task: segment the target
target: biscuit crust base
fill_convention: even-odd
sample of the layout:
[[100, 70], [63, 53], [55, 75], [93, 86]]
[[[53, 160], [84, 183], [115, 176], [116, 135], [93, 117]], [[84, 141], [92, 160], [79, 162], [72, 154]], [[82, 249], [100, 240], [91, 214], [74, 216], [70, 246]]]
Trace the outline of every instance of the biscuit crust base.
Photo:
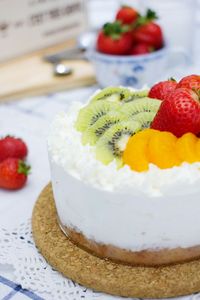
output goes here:
[[88, 239], [81, 233], [73, 229], [63, 225], [58, 218], [58, 222], [62, 230], [73, 243], [92, 254], [101, 258], [109, 259], [115, 262], [133, 266], [150, 266], [148, 267], [157, 266], [161, 266], [172, 265], [172, 264], [188, 262], [192, 260], [200, 258], [200, 246], [196, 246], [187, 248], [182, 248], [151, 250], [144, 250], [135, 252], [124, 249], [122, 249], [112, 245], [107, 245], [98, 243], [93, 240]]

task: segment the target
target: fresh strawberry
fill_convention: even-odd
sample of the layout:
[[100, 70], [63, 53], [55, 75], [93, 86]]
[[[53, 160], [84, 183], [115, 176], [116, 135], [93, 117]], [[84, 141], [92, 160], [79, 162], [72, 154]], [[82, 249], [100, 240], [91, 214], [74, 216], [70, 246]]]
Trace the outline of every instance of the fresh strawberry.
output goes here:
[[116, 15], [116, 20], [118, 20], [122, 22], [122, 24], [130, 24], [134, 23], [137, 19], [139, 15], [139, 14], [134, 8], [127, 6], [122, 6], [119, 10]]
[[139, 55], [151, 53], [153, 51], [152, 47], [151, 47], [144, 43], [140, 43], [135, 45], [134, 45], [131, 50], [130, 53], [130, 55]]
[[0, 162], [4, 160], [9, 157], [13, 157], [21, 159], [23, 159], [27, 156], [28, 150], [26, 145], [22, 139], [13, 137], [12, 136], [8, 136], [1, 139], [0, 140]]
[[181, 79], [177, 86], [177, 88], [182, 88], [180, 87], [188, 88], [194, 90], [198, 92], [200, 91], [200, 76], [198, 75], [189, 75], [191, 76], [187, 76]]
[[123, 26], [117, 21], [113, 23], [108, 23], [104, 25], [103, 30], [98, 34], [97, 41], [97, 50], [101, 52], [109, 54], [118, 55], [128, 54], [132, 46], [132, 35], [128, 30], [127, 26]]
[[189, 89], [185, 88], [179, 88], [174, 91], [162, 102], [160, 107], [151, 125], [151, 128], [163, 131], [168, 131], [179, 137], [188, 132], [192, 132], [194, 134], [198, 134], [200, 131], [200, 100], [198, 95], [193, 91]]
[[26, 165], [23, 161], [16, 158], [7, 158], [7, 159], [0, 163], [0, 187], [5, 189], [14, 190], [22, 188], [25, 184], [27, 180], [27, 177], [29, 173], [30, 169], [30, 167]]
[[162, 31], [159, 25], [153, 22], [149, 22], [149, 23], [143, 25], [139, 27], [135, 30], [133, 34], [133, 38], [134, 42], [139, 43], [144, 43], [155, 48], [155, 49], [159, 49], [162, 48], [163, 44], [163, 38]]
[[163, 100], [172, 92], [176, 89], [177, 83], [174, 79], [170, 79], [170, 80], [160, 82], [154, 85], [150, 90], [148, 95], [150, 98], [154, 98], [158, 99]]
[[164, 43], [163, 38], [163, 34], [160, 26], [154, 22], [152, 21], [156, 19], [157, 19], [156, 13], [148, 9], [146, 16], [143, 17], [143, 16], [138, 19], [137, 25], [135, 29], [133, 31], [133, 39], [134, 43], [144, 43], [156, 49], [161, 49]]

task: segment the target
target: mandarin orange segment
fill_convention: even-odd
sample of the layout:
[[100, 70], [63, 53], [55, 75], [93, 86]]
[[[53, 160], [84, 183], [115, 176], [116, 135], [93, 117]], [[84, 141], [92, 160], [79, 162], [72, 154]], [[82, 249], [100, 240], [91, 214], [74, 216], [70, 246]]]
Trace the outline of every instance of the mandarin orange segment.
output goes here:
[[149, 170], [149, 163], [153, 163], [162, 169], [170, 168], [175, 166], [179, 166], [183, 161], [187, 162], [192, 163], [200, 160], [200, 140], [194, 134], [190, 133], [185, 133], [182, 137], [178, 138], [170, 132], [162, 131], [151, 129], [146, 129], [141, 131], [130, 138], [128, 142], [125, 150], [123, 156], [123, 162], [131, 167], [131, 169], [140, 172]]
[[141, 131], [130, 138], [128, 142], [125, 150], [123, 156], [123, 162], [131, 167], [131, 169], [140, 172], [148, 170], [148, 167], [149, 163], [147, 157], [147, 152], [146, 154], [148, 143], [150, 138], [155, 132], [155, 130], [151, 129], [147, 129], [142, 131]]
[[181, 161], [178, 157], [175, 151], [175, 147], [177, 140], [176, 136], [169, 132], [165, 132], [157, 131], [156, 134], [152, 135], [152, 136], [149, 141], [148, 148], [148, 156], [149, 162], [150, 162], [156, 165], [160, 168], [162, 169], [169, 168], [180, 165]]
[[176, 152], [179, 157], [181, 161], [186, 161], [184, 162], [192, 163], [198, 161], [198, 159], [197, 154], [195, 150], [198, 139], [194, 134], [190, 133], [187, 133], [185, 134], [177, 140], [175, 148], [176, 150]]
[[196, 144], [195, 148], [196, 152], [195, 150], [197, 157], [197, 161], [200, 161], [200, 140], [199, 138]]

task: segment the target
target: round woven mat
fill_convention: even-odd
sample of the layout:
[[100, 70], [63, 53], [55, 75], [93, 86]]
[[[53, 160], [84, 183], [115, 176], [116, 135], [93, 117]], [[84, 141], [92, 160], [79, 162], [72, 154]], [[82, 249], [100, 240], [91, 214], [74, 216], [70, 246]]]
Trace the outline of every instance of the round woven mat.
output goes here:
[[188, 263], [165, 267], [134, 267], [117, 264], [94, 256], [81, 249], [75, 245], [64, 235], [59, 226], [56, 219], [56, 213], [51, 185], [48, 185], [41, 193], [36, 203], [33, 211], [32, 220], [33, 237], [37, 246], [42, 254], [51, 265], [65, 276], [81, 284], [94, 290], [116, 295], [128, 297], [147, 298], [157, 298], [172, 297], [189, 294], [200, 291], [200, 260], [193, 261]]

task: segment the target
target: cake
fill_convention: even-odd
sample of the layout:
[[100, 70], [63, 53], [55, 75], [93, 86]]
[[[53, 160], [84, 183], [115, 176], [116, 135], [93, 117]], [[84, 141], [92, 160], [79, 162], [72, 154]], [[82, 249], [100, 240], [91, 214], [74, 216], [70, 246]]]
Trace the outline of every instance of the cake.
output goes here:
[[[53, 191], [60, 227], [70, 240], [85, 250], [99, 257], [127, 265], [154, 266], [167, 265], [189, 261], [200, 257], [200, 220], [199, 216], [200, 202], [200, 143], [196, 133], [187, 131], [179, 136], [173, 132], [156, 129], [156, 125], [150, 129], [151, 124], [161, 124], [156, 120], [161, 114], [161, 107], [166, 100], [149, 98], [146, 90], [136, 91], [130, 88], [117, 87], [105, 89], [94, 94], [85, 105], [80, 102], [73, 102], [66, 112], [58, 114], [52, 124], [48, 139], [48, 147]], [[123, 149], [114, 153], [114, 158], [105, 147], [108, 143], [113, 150], [113, 140], [120, 128], [124, 127], [117, 145]], [[144, 144], [147, 148], [147, 136], [149, 151], [156, 152], [155, 161], [150, 160], [147, 165], [144, 159]], [[101, 105], [106, 112], [100, 115], [98, 110]], [[176, 151], [167, 153], [176, 142]], [[190, 156], [195, 142], [195, 158]], [[129, 159], [135, 150], [135, 160]], [[100, 135], [94, 138], [94, 131], [91, 127]], [[107, 142], [112, 133], [112, 141]], [[98, 121], [100, 126], [95, 126]]]

